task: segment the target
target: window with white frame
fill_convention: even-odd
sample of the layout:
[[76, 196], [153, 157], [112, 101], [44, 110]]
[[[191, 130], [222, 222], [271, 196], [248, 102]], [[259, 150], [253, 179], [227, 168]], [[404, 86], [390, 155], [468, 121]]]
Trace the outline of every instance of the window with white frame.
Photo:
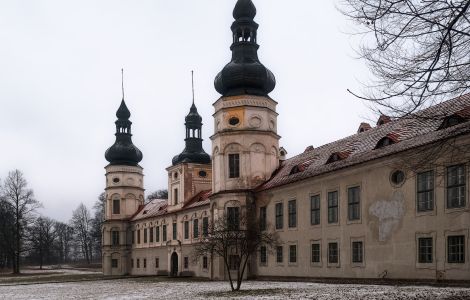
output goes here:
[[452, 166], [447, 168], [447, 208], [458, 208], [466, 206], [466, 170], [465, 165], [458, 165]]
[[434, 171], [426, 171], [428, 172], [417, 173], [417, 208], [418, 212], [432, 211], [434, 208]]

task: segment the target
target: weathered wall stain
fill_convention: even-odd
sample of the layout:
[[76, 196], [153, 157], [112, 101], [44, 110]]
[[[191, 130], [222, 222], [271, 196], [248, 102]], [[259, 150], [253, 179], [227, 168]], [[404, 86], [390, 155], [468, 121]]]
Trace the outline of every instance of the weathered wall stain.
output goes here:
[[379, 222], [379, 241], [383, 242], [388, 240], [403, 218], [405, 212], [404, 195], [401, 191], [395, 191], [392, 196], [390, 200], [381, 200], [377, 201], [370, 206], [369, 211], [370, 214], [378, 218]]

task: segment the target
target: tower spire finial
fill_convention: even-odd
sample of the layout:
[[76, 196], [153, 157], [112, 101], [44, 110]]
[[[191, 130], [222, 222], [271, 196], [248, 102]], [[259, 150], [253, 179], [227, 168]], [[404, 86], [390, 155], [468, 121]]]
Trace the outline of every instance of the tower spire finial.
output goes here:
[[192, 69], [191, 73], [192, 79], [192, 100], [193, 106], [195, 102], [195, 98], [194, 85], [194, 72]]
[[125, 96], [124, 89], [124, 71], [122, 67], [121, 71], [122, 79], [121, 77], [122, 81], [122, 98], [124, 101]]

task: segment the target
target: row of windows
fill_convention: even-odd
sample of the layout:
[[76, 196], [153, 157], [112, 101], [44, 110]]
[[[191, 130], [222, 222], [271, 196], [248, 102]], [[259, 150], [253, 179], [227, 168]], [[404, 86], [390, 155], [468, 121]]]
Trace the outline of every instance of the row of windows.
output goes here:
[[[140, 268], [141, 266], [140, 262], [142, 261], [138, 258], [135, 260], [136, 264], [135, 266], [134, 263], [134, 259], [131, 259], [131, 268]], [[185, 269], [189, 269], [189, 256], [188, 258], [187, 256], [183, 258], [183, 268]], [[204, 256], [202, 261], [202, 265], [203, 269], [208, 269], [208, 257], [206, 256]], [[158, 269], [160, 268], [160, 260], [158, 256], [156, 259], [155, 257], [155, 268]], [[147, 259], [145, 258], [142, 260], [143, 264], [143, 268], [147, 268]]]
[[[463, 235], [447, 236], [447, 263], [461, 264], [465, 263], [465, 236]], [[417, 240], [417, 252], [418, 262], [423, 264], [434, 263], [434, 242], [432, 237], [424, 237]], [[352, 241], [351, 246], [351, 262], [354, 264], [362, 264], [364, 261], [364, 246], [363, 241]], [[336, 242], [329, 242], [327, 246], [327, 260], [328, 264], [339, 264], [339, 244]], [[321, 263], [321, 242], [312, 242], [310, 246], [311, 256], [311, 263], [316, 264]], [[288, 245], [288, 263], [293, 264], [297, 263], [297, 245]], [[275, 253], [276, 263], [284, 263], [284, 246], [277, 246]], [[260, 249], [260, 265], [266, 265], [268, 257], [266, 247], [262, 246]]]
[[[446, 172], [446, 207], [449, 209], [465, 207], [466, 205], [466, 169], [465, 165], [457, 165], [455, 166], [447, 167]], [[434, 210], [434, 188], [435, 190], [434, 170], [427, 171], [417, 174], [417, 212], [424, 212]]]
[[[465, 165], [457, 165], [446, 168], [446, 197], [447, 201], [446, 206], [449, 209], [466, 207], [466, 170]], [[430, 211], [434, 210], [434, 171], [431, 170], [417, 174], [417, 185], [416, 194], [417, 208], [418, 212]], [[361, 219], [361, 203], [360, 186], [348, 188], [347, 193], [348, 215], [348, 221], [355, 221]], [[339, 213], [339, 191], [331, 191], [327, 193], [328, 224], [338, 223]], [[320, 195], [314, 195], [310, 197], [310, 221], [311, 225], [319, 225], [321, 222], [321, 200]], [[297, 204], [295, 199], [288, 201], [288, 228], [293, 228], [297, 227]], [[278, 230], [284, 227], [284, 203], [275, 203], [275, 228]], [[262, 230], [266, 230], [266, 207], [260, 208], [260, 225]]]
[[[348, 221], [360, 220], [361, 216], [360, 201], [360, 187], [352, 187], [348, 189]], [[332, 191], [327, 194], [328, 206], [328, 223], [337, 223], [339, 212], [338, 191]], [[311, 225], [319, 225], [321, 220], [320, 199], [320, 195], [315, 195], [310, 197], [310, 207], [311, 205], [310, 213]], [[290, 200], [288, 203], [288, 228], [293, 228], [297, 227], [297, 200]], [[275, 229], [279, 230], [284, 228], [284, 203], [275, 203]], [[267, 221], [266, 214], [266, 207], [260, 207], [260, 222], [261, 230], [265, 230]]]
[[[163, 224], [165, 225], [148, 228], [143, 229], [143, 243], [153, 243], [154, 241], [158, 243], [160, 242], [160, 235], [161, 233], [163, 243], [167, 241], [167, 225]], [[207, 237], [209, 229], [209, 220], [207, 216], [202, 219], [202, 235]], [[199, 238], [199, 219], [194, 219], [192, 222], [193, 238]], [[132, 232], [132, 244], [141, 244], [141, 230], [137, 230]], [[185, 220], [184, 225], [184, 239], [190, 239], [190, 222]], [[172, 223], [172, 239], [177, 241], [177, 223]], [[137, 236], [137, 240], [136, 242], [135, 236]], [[160, 226], [162, 228], [160, 231]]]

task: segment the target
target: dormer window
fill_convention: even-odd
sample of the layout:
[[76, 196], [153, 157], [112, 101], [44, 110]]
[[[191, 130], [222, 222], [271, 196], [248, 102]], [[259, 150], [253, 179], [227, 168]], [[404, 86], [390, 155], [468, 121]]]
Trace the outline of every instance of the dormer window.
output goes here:
[[371, 125], [367, 123], [361, 123], [358, 129], [357, 133], [362, 133], [367, 131], [371, 129], [372, 129]]
[[455, 126], [459, 124], [463, 123], [467, 121], [467, 119], [457, 115], [452, 115], [445, 118], [444, 119], [439, 129], [440, 130]]
[[378, 142], [375, 148], [375, 149], [379, 149], [396, 143], [396, 141], [395, 141], [389, 137], [384, 137]]
[[300, 169], [298, 165], [294, 166], [291, 170], [290, 175], [291, 175], [301, 172]]
[[377, 122], [377, 126], [381, 126], [386, 124], [390, 122], [391, 122], [391, 118], [390, 117], [385, 115], [381, 115], [378, 121]]
[[326, 163], [327, 164], [333, 163], [339, 161], [346, 159], [349, 155], [349, 153], [345, 152], [335, 152], [337, 153], [333, 153], [329, 158]]

